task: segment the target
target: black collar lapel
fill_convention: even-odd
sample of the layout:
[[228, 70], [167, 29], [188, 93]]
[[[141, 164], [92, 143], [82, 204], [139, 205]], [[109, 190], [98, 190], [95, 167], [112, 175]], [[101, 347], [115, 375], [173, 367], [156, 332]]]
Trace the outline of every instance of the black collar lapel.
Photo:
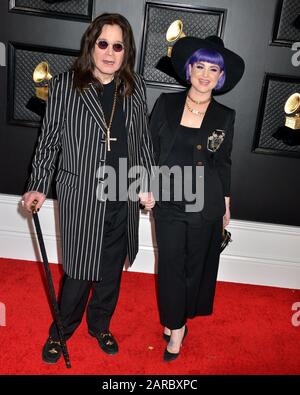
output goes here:
[[174, 95], [173, 98], [171, 95], [170, 105], [168, 105], [166, 110], [167, 112], [167, 117], [171, 130], [175, 132], [178, 128], [179, 123], [180, 124], [184, 108], [186, 98], [187, 94], [187, 91], [184, 91]]
[[216, 103], [213, 97], [207, 109], [201, 125], [200, 130], [207, 131], [215, 127], [216, 120], [218, 123], [218, 117], [217, 119], [215, 110], [216, 106]]
[[[167, 119], [169, 126], [166, 130], [164, 134], [166, 139], [163, 139], [169, 143], [165, 148], [160, 158], [159, 163], [161, 165], [165, 162], [175, 142], [179, 124], [180, 124], [182, 116], [184, 109], [185, 102], [188, 90], [170, 96], [166, 108], [165, 107]], [[201, 134], [205, 133], [214, 127], [217, 119], [215, 115], [216, 102], [212, 97], [212, 100], [208, 107], [200, 128], [199, 129], [199, 133], [201, 130]]]
[[81, 96], [86, 107], [99, 126], [101, 130], [105, 135], [106, 133], [106, 128], [103, 117], [103, 113], [101, 107], [100, 102], [97, 91], [93, 84], [89, 84], [89, 88], [85, 88], [81, 94]]
[[166, 128], [165, 139], [168, 143], [160, 158], [159, 163], [161, 166], [165, 162], [175, 142], [179, 124], [180, 124], [181, 120], [187, 93], [187, 90], [176, 94], [169, 95], [169, 99], [165, 109], [166, 113], [167, 121], [169, 126], [170, 127]]

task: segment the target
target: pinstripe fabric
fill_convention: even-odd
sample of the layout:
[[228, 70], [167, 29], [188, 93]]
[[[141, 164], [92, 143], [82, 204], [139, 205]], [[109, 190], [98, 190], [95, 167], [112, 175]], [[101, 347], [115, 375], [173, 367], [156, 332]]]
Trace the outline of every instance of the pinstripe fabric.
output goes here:
[[[56, 184], [60, 218], [60, 225], [62, 241], [63, 264], [65, 272], [74, 279], [97, 281], [100, 276], [99, 272], [101, 264], [101, 252], [106, 201], [97, 200], [97, 193], [101, 195], [103, 188], [103, 177], [106, 157], [105, 128], [101, 114], [97, 91], [92, 84], [80, 94], [73, 88], [73, 75], [70, 71], [54, 77], [49, 84], [49, 97], [43, 122], [42, 129], [32, 166], [32, 171], [27, 188], [28, 192], [34, 190], [47, 194], [53, 175], [57, 156], [59, 156]], [[154, 163], [152, 145], [148, 130], [147, 109], [145, 91], [145, 85], [141, 77], [135, 74], [135, 90], [132, 96], [124, 98], [123, 106], [128, 134], [128, 167], [143, 165], [147, 170], [147, 174], [151, 174], [151, 167]], [[129, 200], [128, 219], [128, 254], [130, 265], [134, 261], [138, 248], [139, 202]], [[146, 178], [142, 184], [147, 187]]]

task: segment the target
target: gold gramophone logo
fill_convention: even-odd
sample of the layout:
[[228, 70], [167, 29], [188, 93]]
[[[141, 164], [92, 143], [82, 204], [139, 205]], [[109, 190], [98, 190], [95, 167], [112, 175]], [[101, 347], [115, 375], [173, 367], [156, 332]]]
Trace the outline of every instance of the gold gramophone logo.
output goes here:
[[287, 100], [285, 104], [284, 109], [286, 116], [285, 126], [291, 129], [296, 130], [300, 130], [300, 93], [293, 93]]
[[168, 43], [172, 43], [173, 44], [172, 46], [168, 46], [167, 55], [169, 57], [171, 57], [172, 49], [175, 42], [181, 38], [186, 36], [184, 32], [183, 31], [183, 22], [179, 19], [172, 22], [167, 30], [166, 35], [166, 39]]
[[38, 84], [42, 84], [42, 86], [36, 86], [35, 89], [35, 93], [36, 97], [42, 100], [46, 101], [48, 97], [48, 82], [52, 77], [49, 70], [49, 64], [45, 61], [43, 61], [37, 65], [34, 70], [33, 75], [33, 81]]

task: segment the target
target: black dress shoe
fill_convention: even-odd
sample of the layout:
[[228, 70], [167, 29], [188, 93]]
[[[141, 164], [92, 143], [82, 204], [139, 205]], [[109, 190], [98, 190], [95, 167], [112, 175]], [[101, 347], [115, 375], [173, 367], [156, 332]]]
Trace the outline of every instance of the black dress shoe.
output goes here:
[[118, 353], [118, 345], [116, 340], [113, 336], [109, 331], [100, 332], [96, 334], [90, 331], [89, 332], [90, 334], [97, 339], [101, 349], [107, 354], [112, 355]]
[[60, 358], [62, 354], [62, 351], [61, 346], [59, 341], [54, 340], [50, 337], [49, 337], [46, 342], [43, 348], [42, 353], [42, 360], [46, 363], [51, 364], [55, 364]]
[[[163, 359], [165, 362], [169, 362], [175, 360], [179, 356], [180, 352], [176, 353], [172, 353], [167, 350], [167, 347], [164, 352]], [[184, 340], [188, 332], [188, 329], [186, 325], [185, 327], [185, 331], [182, 339], [181, 346], [182, 346]]]

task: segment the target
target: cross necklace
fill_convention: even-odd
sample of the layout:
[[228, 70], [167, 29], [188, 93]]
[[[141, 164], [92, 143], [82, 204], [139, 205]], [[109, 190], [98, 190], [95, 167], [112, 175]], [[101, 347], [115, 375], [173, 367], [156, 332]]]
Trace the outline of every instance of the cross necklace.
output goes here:
[[117, 95], [117, 86], [115, 86], [114, 98], [113, 103], [112, 109], [110, 117], [109, 124], [107, 125], [103, 110], [102, 111], [102, 106], [101, 109], [103, 117], [104, 124], [106, 128], [106, 136], [107, 150], [110, 151], [111, 151], [110, 142], [113, 141], [117, 141], [117, 138], [114, 138], [110, 137], [110, 131], [112, 124], [113, 118], [115, 111], [116, 107]]

